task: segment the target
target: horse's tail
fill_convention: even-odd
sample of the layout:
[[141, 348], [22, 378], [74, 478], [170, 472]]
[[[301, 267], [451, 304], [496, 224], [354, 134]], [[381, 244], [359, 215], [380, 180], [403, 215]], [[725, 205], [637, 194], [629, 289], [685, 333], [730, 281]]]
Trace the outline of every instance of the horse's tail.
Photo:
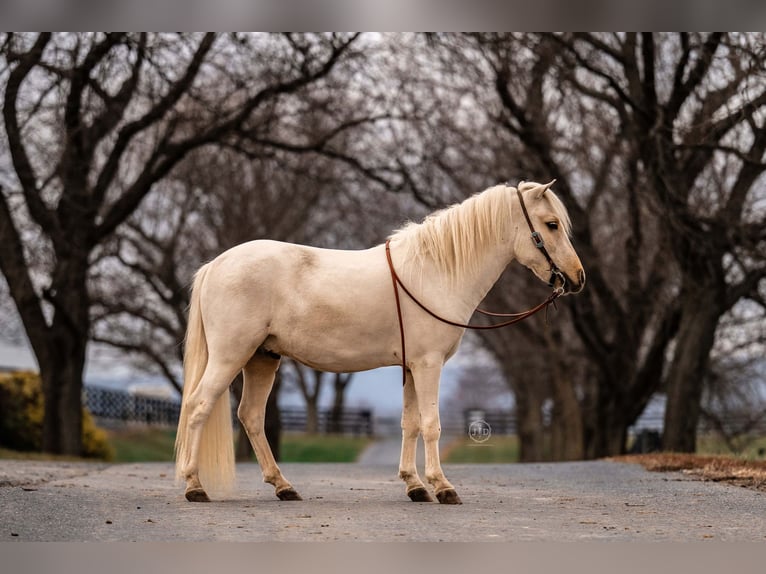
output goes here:
[[[191, 446], [189, 434], [189, 419], [195, 405], [190, 401], [202, 378], [208, 362], [208, 349], [201, 315], [200, 294], [209, 267], [205, 264], [196, 274], [192, 290], [184, 352], [184, 383], [181, 409], [175, 445], [176, 463], [176, 479], [179, 483], [185, 480], [185, 474], [191, 461]], [[226, 492], [232, 488], [235, 476], [235, 468], [230, 397], [228, 387], [214, 407], [207, 420], [202, 433], [197, 456], [200, 480], [205, 488], [213, 492]]]

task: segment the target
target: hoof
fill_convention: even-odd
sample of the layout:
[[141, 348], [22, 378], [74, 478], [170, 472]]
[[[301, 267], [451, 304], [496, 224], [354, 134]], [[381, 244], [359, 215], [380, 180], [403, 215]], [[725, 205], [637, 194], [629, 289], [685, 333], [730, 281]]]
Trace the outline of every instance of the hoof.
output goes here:
[[191, 502], [210, 502], [210, 499], [206, 493], [202, 488], [196, 488], [185, 491], [185, 495], [186, 499]]
[[279, 499], [285, 501], [299, 501], [303, 500], [301, 496], [291, 487], [289, 487], [284, 489], [277, 492], [276, 494]]
[[446, 489], [435, 494], [440, 504], [462, 504], [462, 502], [456, 491], [453, 489]]
[[416, 487], [406, 492], [412, 502], [433, 502], [432, 498], [428, 491], [423, 487]]

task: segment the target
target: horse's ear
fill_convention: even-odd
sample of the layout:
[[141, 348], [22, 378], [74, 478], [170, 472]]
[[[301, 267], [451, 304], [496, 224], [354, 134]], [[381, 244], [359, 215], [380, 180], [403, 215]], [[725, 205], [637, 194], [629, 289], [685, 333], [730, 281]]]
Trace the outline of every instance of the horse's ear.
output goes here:
[[556, 181], [556, 179], [555, 179], [550, 182], [546, 184], [540, 186], [540, 189], [536, 196], [537, 199], [541, 199], [545, 193], [545, 192], [549, 190]]

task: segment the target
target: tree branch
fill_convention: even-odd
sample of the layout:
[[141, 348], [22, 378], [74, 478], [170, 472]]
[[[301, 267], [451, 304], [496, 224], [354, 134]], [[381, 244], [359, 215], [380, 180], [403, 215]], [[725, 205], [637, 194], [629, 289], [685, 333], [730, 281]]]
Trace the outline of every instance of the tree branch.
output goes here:
[[87, 141], [87, 132], [81, 129], [82, 125], [81, 109], [83, 92], [90, 82], [90, 75], [94, 68], [106, 57], [113, 47], [122, 41], [124, 34], [118, 33], [107, 33], [103, 40], [94, 44], [87, 53], [82, 63], [70, 72], [70, 86], [64, 109], [64, 123], [67, 133], [67, 148], [76, 147], [77, 156], [88, 155], [95, 142]]
[[666, 121], [668, 125], [672, 125], [682, 105], [700, 84], [710, 68], [714, 55], [721, 43], [724, 36], [724, 33], [714, 33], [709, 35], [703, 45], [700, 57], [696, 59], [696, 64], [689, 73], [686, 80], [682, 81], [683, 74], [689, 59], [689, 50], [687, 42], [677, 67], [674, 79], [673, 90], [665, 109]]
[[115, 95], [111, 96], [104, 90], [99, 90], [100, 86], [94, 81], [90, 80], [90, 87], [99, 93], [105, 103], [105, 108], [93, 121], [89, 127], [87, 139], [94, 145], [114, 129], [122, 119], [129, 103], [134, 94], [139, 82], [142, 67], [145, 57], [147, 38], [147, 33], [141, 33], [136, 54], [136, 59], [132, 67], [131, 73], [122, 84]]
[[246, 102], [237, 113], [180, 142], [175, 143], [167, 142], [158, 150], [154, 157], [155, 161], [149, 163], [126, 192], [113, 204], [104, 217], [95, 234], [99, 240], [112, 233], [116, 227], [130, 215], [149, 192], [154, 183], [169, 173], [171, 169], [191, 151], [207, 144], [219, 141], [250, 118], [255, 110], [265, 103], [281, 95], [295, 92], [307, 85], [328, 75], [357, 36], [353, 37], [339, 45], [333, 45], [332, 52], [318, 69], [306, 76], [301, 76], [265, 87]]
[[[205, 58], [214, 44], [215, 38], [215, 33], [207, 33], [200, 43], [184, 73], [170, 88], [166, 94], [143, 116], [127, 124], [120, 129], [115, 143], [100, 173], [93, 190], [95, 200], [100, 205], [118, 170], [123, 155], [134, 137], [141, 132], [162, 119], [189, 89], [193, 83]], [[106, 230], [102, 225], [97, 234], [100, 238], [112, 232]], [[119, 223], [128, 215], [121, 214]], [[113, 230], [116, 225], [110, 225]]]
[[181, 395], [183, 394], [182, 384], [177, 378], [168, 364], [164, 359], [162, 354], [158, 353], [150, 344], [145, 344], [133, 343], [102, 336], [94, 336], [90, 338], [94, 342], [110, 346], [132, 354], [138, 354], [147, 357], [157, 366], [164, 377], [171, 386]]
[[8, 145], [15, 171], [19, 180], [30, 215], [46, 232], [52, 235], [58, 235], [58, 222], [53, 213], [45, 204], [40, 195], [37, 183], [37, 176], [27, 154], [18, 120], [17, 101], [21, 85], [35, 66], [40, 62], [44, 51], [51, 38], [51, 33], [41, 33], [38, 37], [30, 51], [17, 56], [18, 64], [10, 74], [6, 84], [3, 111], [6, 134], [8, 138]]
[[[588, 61], [575, 47], [573, 43], [566, 42], [563, 38], [558, 35], [552, 36], [566, 49], [572, 54], [578, 64], [595, 76], [605, 81], [610, 88], [614, 91], [618, 99], [627, 105], [631, 109], [639, 114], [643, 113], [641, 108], [637, 102], [633, 100], [614, 78], [614, 75], [600, 69]], [[596, 47], [603, 46], [603, 44], [590, 34], [578, 34], [575, 38], [584, 40]], [[620, 56], [619, 61], [624, 64], [624, 60]]]
[[0, 269], [8, 284], [10, 292], [23, 323], [28, 337], [37, 357], [44, 357], [48, 355], [47, 340], [48, 325], [43, 314], [40, 299], [36, 293], [29, 271], [28, 263], [24, 256], [22, 240], [15, 225], [2, 187], [0, 187]]
[[766, 89], [754, 99], [737, 108], [727, 115], [711, 124], [709, 129], [700, 135], [699, 145], [692, 151], [679, 169], [680, 173], [684, 173], [686, 182], [694, 182], [710, 160], [721, 139], [744, 118], [752, 118], [755, 112], [766, 106]]

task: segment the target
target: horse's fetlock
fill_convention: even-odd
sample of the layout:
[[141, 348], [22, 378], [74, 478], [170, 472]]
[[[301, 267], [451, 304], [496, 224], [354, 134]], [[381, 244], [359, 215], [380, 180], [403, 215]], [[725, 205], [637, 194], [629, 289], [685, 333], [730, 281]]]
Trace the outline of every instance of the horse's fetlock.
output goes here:
[[405, 481], [407, 481], [413, 478], [414, 474], [412, 471], [406, 470], [400, 470], [398, 474], [399, 478]]
[[443, 472], [439, 471], [437, 472], [426, 472], [426, 479], [428, 483], [436, 487], [441, 487], [438, 489], [448, 488], [452, 488], [452, 485], [447, 481], [445, 476]]
[[280, 472], [265, 472], [262, 474], [263, 478], [263, 482], [270, 484], [274, 486], [278, 487], [286, 483], [285, 479]]

